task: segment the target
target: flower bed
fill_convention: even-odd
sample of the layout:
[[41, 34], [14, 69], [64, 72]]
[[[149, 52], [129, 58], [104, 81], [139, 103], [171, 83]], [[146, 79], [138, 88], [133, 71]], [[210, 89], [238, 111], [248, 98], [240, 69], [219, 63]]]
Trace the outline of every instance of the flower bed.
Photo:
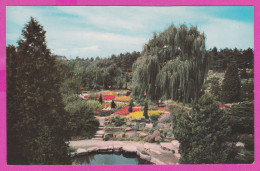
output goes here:
[[[133, 112], [129, 114], [129, 117], [133, 119], [137, 119], [141, 117], [142, 115], [143, 117], [143, 111], [138, 111], [140, 112]], [[148, 116], [156, 115], [160, 115], [164, 113], [165, 112], [161, 110], [157, 110], [155, 111], [149, 110], [148, 112]]]
[[115, 110], [98, 110], [94, 112], [96, 114], [94, 115], [101, 116], [108, 116], [114, 113]]
[[[111, 100], [115, 98], [115, 96], [113, 95], [102, 95], [102, 99], [105, 100]], [[96, 98], [99, 98], [99, 94], [98, 95], [97, 93]]]
[[222, 105], [220, 105], [220, 108], [223, 109], [231, 109]]
[[83, 98], [89, 98], [90, 95], [88, 94], [83, 96], [85, 97]]
[[158, 110], [165, 110], [167, 108], [165, 107], [157, 107]]
[[118, 93], [119, 92], [111, 91], [104, 91], [103, 94], [106, 95], [117, 95]]
[[[129, 110], [129, 106], [125, 106], [127, 107], [117, 110], [114, 114], [126, 115], [129, 114], [128, 108]], [[141, 107], [133, 107], [133, 112], [141, 111], [140, 110]]]
[[113, 100], [118, 101], [126, 102], [130, 101], [130, 96], [120, 96], [118, 97], [117, 97]]

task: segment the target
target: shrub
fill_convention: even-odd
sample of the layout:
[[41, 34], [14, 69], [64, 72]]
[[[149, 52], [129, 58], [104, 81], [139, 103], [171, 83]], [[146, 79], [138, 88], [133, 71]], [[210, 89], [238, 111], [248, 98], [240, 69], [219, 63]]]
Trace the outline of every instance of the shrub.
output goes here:
[[133, 108], [134, 104], [133, 105], [133, 100], [131, 99], [129, 104], [129, 108], [128, 109], [129, 113], [133, 112]]
[[95, 115], [100, 116], [104, 117], [102, 116], [108, 116], [114, 113], [115, 110], [98, 110], [94, 112], [95, 114]]
[[102, 109], [102, 106], [98, 101], [94, 100], [87, 100], [86, 102], [87, 106], [91, 107], [91, 108], [95, 110], [93, 111], [100, 110]]
[[115, 126], [121, 126], [126, 123], [125, 120], [125, 118], [120, 117], [122, 116], [117, 115], [116, 116], [111, 118], [111, 120], [114, 124], [115, 122]]
[[254, 101], [246, 101], [239, 103], [232, 106], [230, 110], [230, 116], [232, 128], [232, 132], [235, 133], [242, 134], [240, 133], [254, 134]]
[[147, 119], [149, 118], [148, 113], [148, 104], [146, 100], [144, 108], [143, 116]]
[[116, 105], [113, 99], [111, 103], [111, 108], [114, 108], [112, 109], [116, 108]]
[[102, 98], [102, 94], [100, 94], [99, 97], [99, 101], [102, 105], [103, 101]]
[[240, 90], [241, 88], [240, 83], [241, 85], [240, 80], [238, 74], [238, 70], [237, 66], [235, 62], [233, 62], [228, 65], [224, 80], [223, 81], [221, 96], [221, 100], [226, 103], [238, 102], [240, 99]]
[[158, 121], [159, 117], [161, 116], [159, 115], [151, 115], [150, 118], [153, 122]]

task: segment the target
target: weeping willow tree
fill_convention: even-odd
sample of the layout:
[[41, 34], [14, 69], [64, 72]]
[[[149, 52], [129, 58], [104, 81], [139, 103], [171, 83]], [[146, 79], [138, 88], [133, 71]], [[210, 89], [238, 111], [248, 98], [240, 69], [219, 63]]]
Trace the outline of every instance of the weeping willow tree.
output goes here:
[[144, 45], [142, 55], [133, 65], [133, 95], [137, 97], [142, 97], [145, 92], [151, 100], [155, 101], [162, 98], [165, 99], [169, 99], [178, 100], [181, 91], [183, 102], [189, 102], [193, 99], [198, 99], [201, 93], [201, 89], [208, 70], [208, 64], [205, 46], [205, 37], [204, 33], [200, 33], [197, 28], [192, 26], [188, 29], [184, 24], [177, 28], [172, 25], [170, 27], [160, 34], [155, 33], [148, 43]]

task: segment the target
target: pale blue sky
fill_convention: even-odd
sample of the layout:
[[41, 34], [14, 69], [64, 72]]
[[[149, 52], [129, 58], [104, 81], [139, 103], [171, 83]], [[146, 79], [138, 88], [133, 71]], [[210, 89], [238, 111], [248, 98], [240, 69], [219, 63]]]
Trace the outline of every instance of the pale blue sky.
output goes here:
[[47, 38], [48, 48], [52, 49], [57, 55], [64, 55], [69, 58], [82, 57], [108, 57], [112, 54], [116, 54], [135, 51], [141, 51], [144, 44], [147, 42], [154, 32], [161, 32], [172, 24], [176, 26], [183, 24], [197, 26], [200, 31], [206, 33], [206, 49], [216, 46], [218, 48], [236, 48], [241, 49], [254, 48], [254, 28], [253, 7], [243, 7], [239, 6], [227, 7], [137, 7], [94, 7], [58, 6], [46, 7], [12, 6], [6, 7], [6, 31], [7, 33], [6, 44], [12, 44], [17, 45], [17, 41], [21, 38], [21, 31], [25, 24], [29, 20], [31, 15], [37, 19], [47, 32], [46, 34]]

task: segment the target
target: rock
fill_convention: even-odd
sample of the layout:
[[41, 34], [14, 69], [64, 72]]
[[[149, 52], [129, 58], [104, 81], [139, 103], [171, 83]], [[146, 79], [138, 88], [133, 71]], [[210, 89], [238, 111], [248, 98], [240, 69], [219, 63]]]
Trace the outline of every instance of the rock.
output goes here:
[[162, 138], [160, 136], [156, 136], [154, 140], [156, 142], [161, 142]]
[[88, 153], [88, 151], [86, 149], [80, 148], [79, 149], [78, 148], [76, 152], [77, 154], [78, 155], [83, 155]]
[[140, 153], [139, 156], [140, 154], [140, 158], [145, 160], [150, 161], [151, 160], [151, 156]]
[[163, 162], [156, 158], [152, 157], [150, 161], [150, 162], [155, 164], [158, 165], [165, 165], [167, 164]]
[[143, 116], [140, 117], [136, 120], [141, 121], [145, 120], [145, 117]]
[[120, 138], [121, 138], [125, 137], [125, 133], [119, 133], [117, 134], [113, 134], [113, 137]]
[[100, 147], [99, 150], [99, 152], [107, 152], [108, 151], [108, 147]]
[[172, 143], [162, 143], [164, 142], [160, 143], [160, 146], [164, 149], [168, 150], [169, 151], [175, 150], [174, 145], [173, 147]]
[[151, 122], [150, 124], [146, 124], [145, 127], [146, 128], [147, 128], [151, 129], [153, 126], [153, 124]]
[[148, 144], [146, 142], [143, 147], [144, 147], [145, 151], [150, 151], [150, 148]]
[[126, 152], [136, 153], [137, 151], [137, 147], [133, 146], [123, 146], [122, 150]]
[[145, 137], [144, 140], [151, 143], [152, 141], [153, 143], [153, 139], [152, 135], [149, 135]]
[[241, 142], [237, 142], [236, 145], [236, 147], [244, 147], [245, 145], [245, 144]]
[[150, 152], [152, 152], [158, 155], [161, 155], [161, 152], [153, 149], [151, 147]]
[[128, 127], [124, 130], [127, 131], [131, 131], [133, 129], [130, 127]]
[[155, 130], [152, 135], [152, 136], [157, 137], [155, 136], [160, 136], [160, 132], [157, 130]]
[[142, 130], [145, 128], [146, 123], [142, 122], [139, 124], [139, 129]]
[[100, 149], [97, 147], [90, 147], [92, 148], [88, 148], [87, 151], [88, 153], [89, 151], [89, 153], [98, 151]]
[[174, 154], [176, 158], [180, 159], [181, 157], [182, 156], [178, 153], [176, 153]]
[[70, 155], [70, 157], [75, 157], [76, 156], [76, 152], [71, 152]]
[[179, 148], [180, 143], [178, 142], [180, 141], [174, 140], [170, 142], [172, 143], [170, 144], [172, 144], [174, 148]]
[[112, 138], [113, 136], [113, 134], [111, 133], [105, 133], [104, 136], [104, 138]]
[[104, 134], [104, 131], [103, 130], [99, 130], [99, 132], [98, 130], [96, 134], [100, 135]]
[[138, 135], [139, 138], [143, 138], [147, 136], [148, 136], [148, 134], [143, 132], [139, 132]]

